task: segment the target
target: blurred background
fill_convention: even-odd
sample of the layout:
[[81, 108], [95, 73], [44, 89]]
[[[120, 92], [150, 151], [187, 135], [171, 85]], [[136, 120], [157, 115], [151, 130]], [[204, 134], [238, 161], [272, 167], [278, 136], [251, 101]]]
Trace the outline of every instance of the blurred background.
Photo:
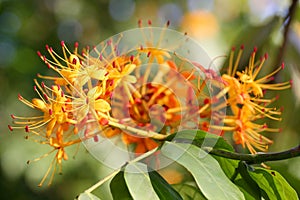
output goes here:
[[[277, 105], [284, 108], [283, 120], [278, 123], [272, 122], [272, 126], [283, 128], [281, 133], [267, 134], [274, 142], [269, 151], [282, 151], [299, 144], [300, 136], [300, 119], [299, 108], [300, 92], [298, 88], [300, 81], [300, 75], [298, 71], [300, 67], [300, 16], [298, 3], [285, 38], [284, 34], [287, 23], [284, 17], [288, 15], [291, 1], [287, 0], [161, 0], [152, 1], [132, 0], [29, 0], [25, 2], [20, 0], [0, 0], [0, 170], [0, 185], [1, 199], [72, 199], [104, 176], [110, 171], [95, 160], [81, 145], [79, 153], [73, 159], [71, 154], [69, 161], [63, 163], [63, 175], [55, 177], [54, 182], [51, 187], [38, 188], [37, 185], [47, 169], [54, 155], [37, 162], [27, 165], [26, 161], [40, 156], [49, 151], [49, 149], [32, 141], [25, 141], [23, 131], [8, 131], [7, 124], [11, 123], [10, 114], [27, 114], [31, 111], [18, 101], [18, 93], [29, 99], [35, 97], [33, 89], [33, 79], [37, 73], [46, 74], [47, 68], [36, 55], [37, 49], [46, 54], [45, 43], [56, 49], [60, 49], [60, 41], [64, 40], [72, 49], [74, 42], [78, 41], [81, 47], [88, 45], [94, 46], [111, 36], [128, 29], [136, 28], [138, 20], [142, 19], [146, 27], [148, 19], [152, 20], [153, 26], [163, 26], [167, 20], [171, 21], [171, 28], [188, 34], [199, 42], [212, 59], [216, 57], [215, 64], [222, 66], [231, 47], [245, 44], [245, 58], [256, 45], [260, 54], [269, 53], [269, 59], [263, 70], [270, 71], [278, 67], [283, 59], [287, 67], [277, 75], [276, 79], [280, 81], [293, 79], [293, 89], [279, 92], [280, 97]], [[281, 172], [300, 195], [300, 157], [288, 160], [268, 163], [272, 168]], [[109, 199], [108, 189], [107, 185], [95, 191], [104, 199]], [[284, 42], [286, 44], [283, 52], [281, 47]]]

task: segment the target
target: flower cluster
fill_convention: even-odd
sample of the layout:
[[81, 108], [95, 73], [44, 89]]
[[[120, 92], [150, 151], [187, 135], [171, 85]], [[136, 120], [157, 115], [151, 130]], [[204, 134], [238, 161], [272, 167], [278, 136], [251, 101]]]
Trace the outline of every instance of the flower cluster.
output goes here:
[[[91, 139], [96, 142], [102, 139], [120, 138], [125, 145], [133, 147], [135, 155], [144, 153], [155, 148], [169, 135], [183, 129], [195, 128], [221, 135], [226, 131], [231, 131], [235, 142], [248, 148], [251, 153], [256, 153], [256, 149], [263, 151], [273, 142], [259, 133], [265, 131], [276, 132], [280, 129], [269, 128], [266, 123], [260, 124], [256, 121], [264, 117], [280, 121], [280, 110], [269, 106], [276, 98], [268, 99], [264, 98], [264, 90], [269, 89], [279, 90], [291, 87], [289, 82], [268, 84], [272, 78], [283, 66], [263, 78], [257, 78], [267, 56], [263, 57], [260, 61], [255, 62], [256, 48], [252, 53], [248, 65], [243, 72], [237, 71], [242, 51], [241, 48], [234, 63], [234, 49], [230, 55], [228, 71], [220, 77], [215, 70], [205, 68], [197, 62], [181, 56], [175, 51], [161, 47], [166, 28], [160, 30], [157, 40], [152, 39], [156, 33], [151, 27], [147, 29], [141, 28], [140, 32], [144, 39], [142, 43], [138, 42], [130, 49], [122, 50], [122, 34], [115, 41], [112, 37], [94, 48], [85, 47], [80, 53], [76, 42], [73, 52], [69, 50], [63, 41], [61, 44], [63, 57], [56, 53], [51, 47], [46, 46], [50, 59], [38, 52], [39, 56], [49, 69], [57, 74], [52, 76], [38, 75], [43, 80], [40, 84], [36, 79], [34, 89], [38, 97], [28, 101], [20, 95], [19, 100], [28, 106], [40, 112], [39, 116], [25, 117], [12, 115], [14, 126], [8, 126], [11, 131], [15, 129], [24, 129], [28, 134], [25, 138], [38, 138], [34, 141], [52, 146], [52, 152], [56, 151], [54, 159], [40, 184], [41, 186], [51, 172], [50, 183], [58, 165], [61, 171], [62, 161], [69, 159], [64, 148]], [[226, 109], [230, 110], [229, 114], [225, 114]], [[51, 153], [46, 153], [43, 158]]]

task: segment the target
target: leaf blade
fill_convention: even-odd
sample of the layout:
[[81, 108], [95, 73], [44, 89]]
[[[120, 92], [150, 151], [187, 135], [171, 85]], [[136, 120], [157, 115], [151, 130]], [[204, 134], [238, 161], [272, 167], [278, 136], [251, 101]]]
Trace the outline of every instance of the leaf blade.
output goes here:
[[177, 200], [182, 200], [182, 198], [176, 190], [168, 183], [166, 181], [160, 174], [155, 171], [150, 169], [149, 174], [150, 179], [154, 189], [157, 194], [161, 200], [170, 200], [168, 199]]
[[200, 189], [207, 199], [213, 199], [239, 199], [244, 199], [242, 192], [229, 180], [222, 170], [220, 166], [216, 160], [211, 156], [199, 148], [193, 145], [177, 143], [166, 142], [162, 149], [162, 153], [166, 156], [182, 165], [190, 171], [194, 177], [197, 184]]
[[130, 193], [133, 198], [139, 200], [139, 199], [150, 200], [159, 200], [159, 198], [154, 189], [151, 183], [150, 176], [149, 178], [148, 170], [146, 165], [142, 163], [129, 163], [125, 168], [124, 176], [128, 189]]
[[298, 196], [296, 192], [288, 183], [283, 177], [280, 173], [273, 170], [270, 170], [262, 168], [257, 168], [253, 171], [249, 171], [249, 173], [251, 177], [258, 185], [262, 190], [264, 190], [270, 199], [280, 199], [299, 200]]

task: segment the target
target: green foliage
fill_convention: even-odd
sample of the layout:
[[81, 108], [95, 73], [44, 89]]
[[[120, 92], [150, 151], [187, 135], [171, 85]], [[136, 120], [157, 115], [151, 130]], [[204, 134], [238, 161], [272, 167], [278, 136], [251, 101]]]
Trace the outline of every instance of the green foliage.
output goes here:
[[258, 185], [267, 195], [269, 199], [282, 199], [297, 200], [299, 199], [297, 194], [295, 191], [288, 183], [283, 177], [281, 174], [273, 170], [270, 170], [262, 168], [257, 168], [253, 171], [249, 171], [249, 173], [252, 178]]
[[[206, 150], [210, 148], [227, 150], [229, 152], [233, 152], [233, 148], [223, 138], [200, 131], [191, 130], [179, 132], [174, 136], [168, 138], [169, 141], [165, 142], [160, 149], [162, 154], [170, 159], [186, 168], [194, 178], [194, 182], [185, 182], [174, 185], [170, 185], [158, 172], [151, 169], [145, 164], [138, 162], [129, 162], [123, 167], [124, 171], [120, 171], [112, 180], [110, 184], [110, 189], [113, 199], [181, 199], [185, 200], [226, 199], [248, 200], [265, 199], [298, 199], [297, 193], [279, 173], [275, 171], [249, 165], [243, 161], [233, 160], [223, 157], [213, 156], [202, 149]], [[92, 200], [98, 198], [88, 193], [83, 193], [79, 195], [79, 199], [87, 199]]]
[[217, 161], [209, 154], [193, 145], [176, 143], [167, 142], [162, 149], [162, 153], [166, 156], [182, 165], [190, 171], [194, 178], [198, 186], [204, 195], [209, 199], [244, 199], [243, 195], [240, 191], [225, 175]]

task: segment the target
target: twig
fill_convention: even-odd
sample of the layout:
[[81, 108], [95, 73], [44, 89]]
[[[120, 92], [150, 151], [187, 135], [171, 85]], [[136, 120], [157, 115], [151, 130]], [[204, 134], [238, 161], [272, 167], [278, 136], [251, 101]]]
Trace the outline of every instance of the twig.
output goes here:
[[298, 0], [292, 0], [292, 2], [289, 8], [289, 10], [285, 18], [284, 19], [284, 26], [283, 41], [281, 46], [279, 50], [279, 55], [278, 53], [277, 59], [275, 64], [277, 64], [274, 66], [278, 66], [282, 63], [284, 55], [286, 48], [288, 37], [288, 36], [290, 29], [291, 22], [295, 15], [296, 10], [298, 2]]
[[114, 177], [117, 174], [126, 166], [129, 164], [140, 161], [141, 160], [149, 156], [156, 151], [157, 151], [158, 148], [156, 148], [149, 151], [134, 159], [127, 162], [123, 165], [120, 167], [116, 169], [111, 173], [109, 174], [105, 177], [92, 186], [83, 192], [87, 193], [90, 193], [107, 181]]
[[300, 156], [300, 145], [298, 145], [298, 146], [288, 150], [280, 152], [272, 153], [268, 153], [248, 154], [243, 154], [239, 153], [231, 152], [224, 150], [208, 148], [202, 148], [205, 150], [210, 154], [230, 159], [237, 160], [245, 161], [249, 164], [255, 164], [262, 163], [268, 161], [275, 161], [287, 159]]

